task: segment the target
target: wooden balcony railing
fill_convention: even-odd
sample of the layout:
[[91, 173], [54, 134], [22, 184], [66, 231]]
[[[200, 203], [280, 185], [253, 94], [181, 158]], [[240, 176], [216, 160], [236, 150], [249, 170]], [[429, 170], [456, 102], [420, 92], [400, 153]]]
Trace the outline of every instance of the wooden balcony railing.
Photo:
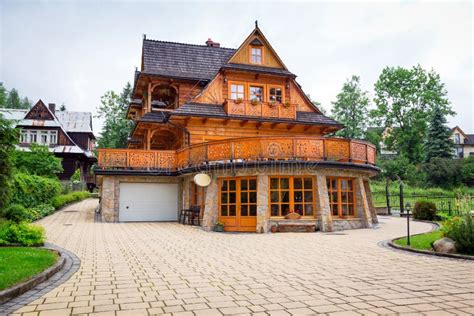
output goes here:
[[276, 103], [274, 104], [267, 102], [259, 102], [253, 105], [251, 101], [241, 100], [243, 101], [232, 100], [228, 99], [224, 104], [225, 110], [228, 115], [234, 115], [253, 116], [269, 118], [292, 119], [296, 119], [296, 104], [288, 104], [288, 105]]
[[176, 150], [147, 150], [125, 149], [98, 149], [98, 163], [100, 168], [129, 169], [166, 170], [175, 171], [190, 167], [194, 167], [206, 164], [241, 162], [252, 162], [270, 160], [326, 161], [333, 161], [367, 165], [375, 165], [376, 150], [374, 145], [362, 141], [338, 138], [304, 137], [279, 137], [258, 137], [230, 139], [203, 143]]

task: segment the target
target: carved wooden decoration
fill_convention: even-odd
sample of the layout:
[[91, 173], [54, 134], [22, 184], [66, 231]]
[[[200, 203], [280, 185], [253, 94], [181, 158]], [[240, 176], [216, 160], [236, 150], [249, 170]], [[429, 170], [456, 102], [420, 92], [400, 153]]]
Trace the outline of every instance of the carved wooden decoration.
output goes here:
[[328, 140], [330, 139], [326, 140], [327, 155], [328, 159], [333, 160], [348, 160], [350, 156], [350, 152], [349, 143], [347, 140]]
[[367, 152], [365, 143], [351, 142], [351, 157], [353, 161], [356, 161], [365, 162], [367, 158]]
[[262, 159], [296, 159], [310, 161], [323, 161], [326, 154], [328, 159], [347, 162], [351, 159], [353, 163], [363, 164], [368, 163], [374, 165], [376, 152], [374, 146], [365, 142], [333, 138], [305, 137], [256, 137], [252, 138], [230, 139], [224, 141], [208, 142], [175, 151], [169, 150], [104, 149], [99, 149], [98, 159], [100, 168], [109, 168], [163, 169], [175, 170], [193, 166], [198, 166], [207, 161], [212, 162], [235, 160], [256, 161]]
[[50, 111], [48, 110], [46, 105], [40, 100], [33, 106], [27, 114], [26, 113], [25, 119], [36, 120], [54, 120], [54, 118]]

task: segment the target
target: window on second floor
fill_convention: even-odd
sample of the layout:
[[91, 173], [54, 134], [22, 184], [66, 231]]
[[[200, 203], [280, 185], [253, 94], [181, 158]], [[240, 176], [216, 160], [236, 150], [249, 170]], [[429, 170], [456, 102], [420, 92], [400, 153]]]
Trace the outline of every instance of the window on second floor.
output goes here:
[[20, 136], [20, 143], [25, 143], [29, 144], [34, 143], [44, 145], [57, 144], [58, 140], [58, 132], [55, 130], [22, 130]]
[[275, 102], [282, 103], [283, 98], [282, 89], [283, 88], [275, 87], [270, 87], [269, 92], [269, 100], [270, 102], [274, 101]]
[[252, 47], [251, 50], [251, 63], [260, 64], [262, 64], [262, 48], [258, 47]]
[[250, 100], [253, 101], [263, 102], [263, 87], [259, 86], [250, 86], [249, 88]]
[[459, 133], [455, 133], [455, 144], [460, 144], [461, 143], [460, 138], [460, 134]]
[[239, 99], [244, 100], [245, 95], [244, 92], [245, 88], [243, 84], [231, 84], [230, 87], [230, 98], [233, 100], [237, 100]]

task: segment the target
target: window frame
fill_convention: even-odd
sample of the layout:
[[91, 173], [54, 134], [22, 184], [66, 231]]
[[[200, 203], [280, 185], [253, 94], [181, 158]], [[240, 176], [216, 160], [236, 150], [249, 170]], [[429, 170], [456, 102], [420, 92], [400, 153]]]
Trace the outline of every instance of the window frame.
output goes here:
[[265, 102], [265, 84], [248, 83], [248, 100], [251, 101], [252, 101], [251, 88], [261, 88], [261, 99], [256, 101], [259, 102]]
[[[349, 177], [326, 177], [326, 184], [328, 192], [329, 205], [331, 214], [334, 219], [348, 219], [357, 217], [356, 189], [355, 188], [356, 184], [355, 182], [355, 178]], [[342, 202], [342, 193], [348, 193], [346, 194], [352, 193], [352, 202]], [[352, 185], [350, 188], [342, 190], [342, 180], [351, 181]], [[348, 215], [343, 215], [343, 203], [348, 209]], [[332, 193], [337, 193], [337, 202], [333, 202]], [[332, 205], [337, 205], [337, 215], [334, 214], [333, 210]], [[335, 179], [337, 188], [334, 191], [332, 184]], [[352, 215], [349, 214], [349, 206], [352, 206], [353, 211]]]
[[[20, 135], [20, 143], [25, 144], [36, 144], [49, 146], [50, 145], [57, 145], [59, 140], [59, 134], [57, 130], [37, 129], [22, 129]], [[51, 140], [54, 135], [54, 142]], [[46, 141], [43, 141], [43, 137], [45, 137]]]
[[234, 100], [234, 101], [238, 99], [233, 99], [232, 96], [232, 85], [243, 86], [243, 96], [242, 100], [246, 100], [247, 96], [247, 83], [245, 82], [233, 81], [229, 81], [228, 84], [228, 97], [230, 100]]
[[[268, 178], [268, 196], [269, 210], [268, 210], [270, 218], [283, 218], [287, 215], [282, 215], [283, 213], [281, 207], [282, 204], [288, 204], [286, 203], [282, 203], [281, 198], [281, 194], [282, 190], [280, 184], [281, 178], [288, 178], [289, 180], [288, 190], [289, 194], [288, 205], [289, 203], [289, 212], [290, 214], [292, 209], [296, 213], [295, 204], [303, 204], [303, 213], [302, 218], [306, 218], [308, 219], [317, 217], [316, 200], [317, 199], [316, 192], [316, 186], [317, 184], [315, 176], [311, 175], [299, 175], [295, 176], [285, 175], [269, 175]], [[304, 197], [302, 202], [295, 202], [294, 178], [302, 178], [302, 189], [296, 189], [296, 191], [302, 191], [304, 196], [305, 192], [312, 192], [312, 201], [308, 202], [304, 202]], [[306, 178], [310, 178], [312, 182], [312, 188], [305, 190], [304, 187], [304, 179], [308, 179]], [[279, 203], [272, 202], [271, 195], [272, 192], [278, 192], [279, 198]], [[278, 189], [272, 189], [271, 184], [272, 179], [279, 179], [279, 185]], [[272, 215], [272, 204], [278, 204], [279, 206], [278, 215]], [[312, 215], [306, 215], [305, 205], [312, 205]]]
[[[285, 88], [283, 85], [279, 85], [269, 84], [267, 86], [267, 102], [272, 102], [270, 98], [271, 96], [271, 90], [272, 88], [281, 89], [281, 101], [278, 103], [282, 104], [284, 102], [285, 98]], [[276, 102], [278, 102], [277, 100]]]
[[[263, 65], [264, 63], [264, 46], [249, 45], [249, 61], [251, 64], [258, 65]], [[260, 51], [260, 62], [257, 62], [253, 60], [254, 54], [253, 53], [253, 49], [259, 49]], [[256, 56], [258, 56], [259, 55], [254, 55]]]

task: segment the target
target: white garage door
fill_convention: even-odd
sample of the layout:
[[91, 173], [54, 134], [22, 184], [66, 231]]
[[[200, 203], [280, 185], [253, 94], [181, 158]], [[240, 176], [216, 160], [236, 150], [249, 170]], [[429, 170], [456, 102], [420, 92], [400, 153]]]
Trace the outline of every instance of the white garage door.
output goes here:
[[120, 183], [119, 217], [119, 221], [123, 222], [132, 221], [176, 221], [178, 216], [178, 184], [160, 183]]

